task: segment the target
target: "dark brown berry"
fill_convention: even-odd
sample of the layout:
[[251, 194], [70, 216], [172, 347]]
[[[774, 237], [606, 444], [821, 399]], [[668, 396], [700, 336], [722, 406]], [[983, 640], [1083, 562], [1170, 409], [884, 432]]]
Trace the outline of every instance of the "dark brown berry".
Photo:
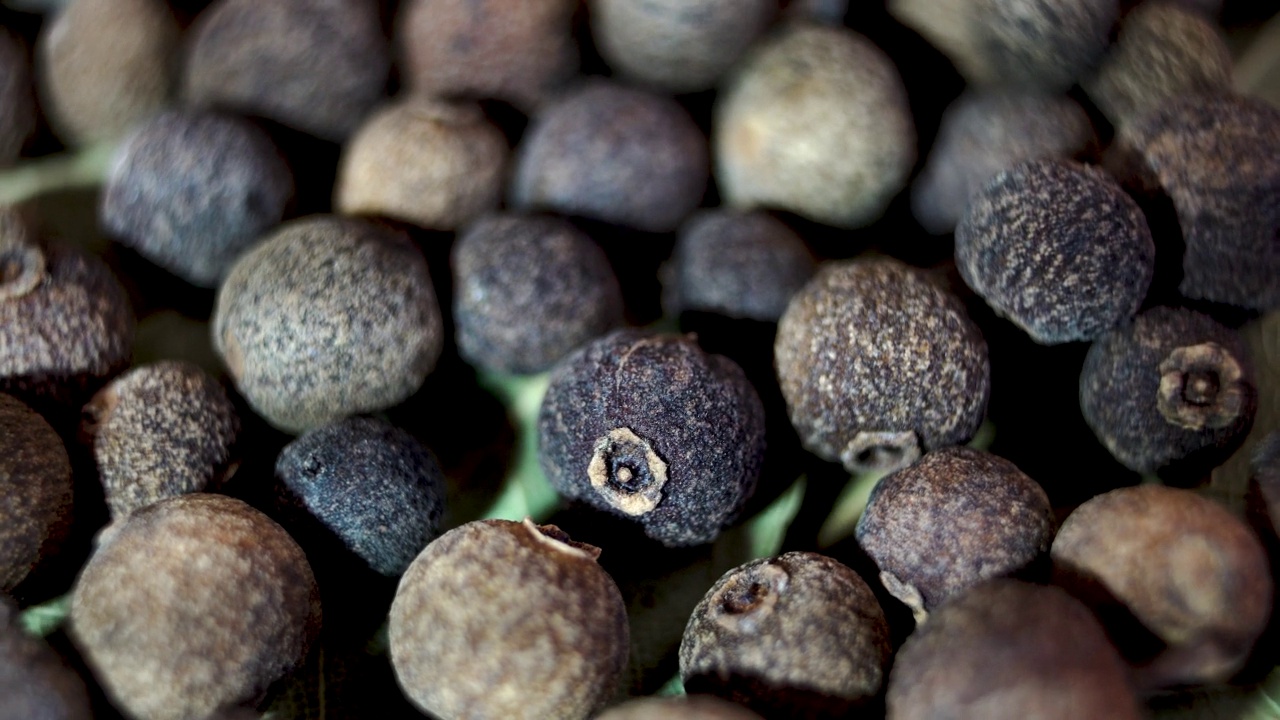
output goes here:
[[671, 547], [711, 542], [738, 514], [756, 487], [766, 446], [762, 403], [740, 367], [724, 356], [705, 354], [689, 336], [655, 335], [636, 330], [618, 330], [587, 345], [567, 357], [554, 369], [538, 418], [539, 452], [542, 468], [559, 494], [642, 523], [647, 535]]
[[598, 548], [574, 542], [556, 527], [495, 520], [468, 523], [436, 539], [418, 556], [403, 576], [390, 612], [389, 631], [391, 657], [400, 686], [417, 707], [441, 719], [586, 720], [612, 698], [628, 656], [629, 634], [624, 604], [614, 581], [597, 565]]
[[46, 642], [39, 638], [28, 635], [19, 623], [17, 607], [0, 594], [0, 715], [9, 720], [92, 720], [93, 716], [85, 683]]
[[70, 461], [61, 439], [41, 416], [11, 396], [0, 394], [0, 592], [8, 592], [18, 585], [40, 561], [44, 553], [65, 534], [71, 522], [73, 485]]
[[4, 29], [0, 34], [0, 167], [9, 165], [19, 157], [24, 146], [36, 130], [37, 116], [33, 82], [32, 64], [23, 41], [16, 34]]
[[689, 695], [684, 697], [658, 698], [652, 697], [635, 699], [614, 707], [599, 716], [598, 720], [760, 720], [760, 716], [739, 705], [707, 695]]

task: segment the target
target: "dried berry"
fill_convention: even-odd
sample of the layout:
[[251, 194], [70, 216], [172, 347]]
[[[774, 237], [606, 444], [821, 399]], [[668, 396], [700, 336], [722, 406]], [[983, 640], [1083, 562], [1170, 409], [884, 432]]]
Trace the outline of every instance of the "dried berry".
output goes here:
[[760, 716], [741, 706], [706, 695], [691, 695], [680, 697], [652, 697], [635, 699], [614, 707], [599, 716], [598, 720], [760, 720]]
[[591, 28], [601, 54], [614, 69], [631, 78], [670, 92], [693, 92], [711, 88], [765, 29], [778, 11], [778, 0], [663, 0], [639, 3], [631, 0], [590, 0]]
[[61, 13], [43, 27], [37, 46], [36, 68], [39, 75], [42, 104], [52, 124], [66, 144], [86, 144], [93, 141], [116, 139], [134, 125], [168, 105], [175, 74], [180, 28], [164, 0], [79, 0], [66, 4]]
[[749, 212], [713, 208], [696, 214], [681, 228], [671, 259], [664, 271], [664, 303], [669, 313], [676, 314], [687, 310], [711, 312], [731, 317], [776, 322], [792, 297], [812, 276], [816, 269], [815, 260], [802, 239], [782, 222], [763, 212]]
[[216, 287], [239, 255], [282, 219], [294, 191], [291, 171], [268, 136], [248, 121], [233, 116], [195, 111], [171, 111], [154, 116], [138, 126], [118, 148], [101, 198], [100, 220], [105, 230], [149, 259], [199, 287]]
[[0, 166], [7, 166], [18, 158], [25, 144], [36, 130], [37, 112], [33, 90], [31, 62], [21, 39], [7, 29], [0, 29]]
[[352, 418], [305, 433], [285, 447], [277, 460], [275, 472], [282, 491], [291, 504], [303, 508], [378, 573], [398, 577], [436, 535], [444, 507], [444, 477], [434, 456], [408, 433], [385, 422], [369, 418]]
[[312, 216], [287, 223], [239, 259], [219, 290], [212, 323], [215, 346], [239, 388], [254, 409], [277, 427], [297, 433], [347, 416], [383, 409], [412, 396], [433, 368], [442, 350], [442, 317], [422, 252], [406, 237], [362, 221], [331, 216]]
[[717, 101], [713, 134], [716, 177], [727, 205], [742, 207], [767, 206], [788, 210], [817, 221], [843, 227], [866, 226], [881, 216], [892, 198], [905, 186], [916, 157], [915, 130], [902, 80], [890, 59], [866, 38], [847, 29], [796, 24], [760, 44], [743, 60]]
[[1128, 613], [1113, 629], [1113, 638], [1133, 637], [1135, 621], [1164, 643], [1157, 656], [1132, 658], [1144, 665], [1141, 672], [1147, 685], [1168, 685], [1225, 681], [1241, 667], [1266, 624], [1272, 607], [1273, 589], [1267, 558], [1258, 538], [1246, 524], [1222, 506], [1191, 491], [1155, 485], [1120, 488], [1091, 499], [1072, 512], [1062, 524], [1051, 550], [1057, 581], [1103, 610], [1118, 602]]
[[931, 234], [951, 233], [960, 221], [973, 193], [982, 189], [995, 174], [1025, 160], [1050, 157], [1075, 157], [1085, 153], [1097, 139], [1085, 109], [1068, 97], [1037, 93], [1001, 91], [970, 91], [951, 104], [944, 113], [938, 135], [925, 167], [912, 189], [912, 209], [916, 218]]
[[64, 534], [71, 522], [73, 488], [71, 466], [65, 447], [57, 434], [41, 416], [9, 395], [0, 394], [0, 592], [8, 592], [18, 585], [39, 562], [44, 552]]
[[1228, 90], [1231, 86], [1232, 61], [1230, 52], [1214, 23], [1198, 12], [1169, 2], [1145, 2], [1124, 18], [1118, 38], [1095, 73], [1081, 82], [1095, 104], [1114, 125], [1122, 125], [1160, 107], [1165, 103], [1184, 95]]
[[434, 540], [415, 560], [403, 576], [390, 612], [389, 629], [391, 659], [401, 687], [417, 707], [440, 718], [583, 719], [590, 717], [611, 699], [628, 657], [629, 634], [624, 604], [615, 583], [596, 563], [599, 549], [573, 541], [556, 527], [495, 520], [470, 522]]
[[1067, 90], [1097, 62], [1109, 45], [1110, 33], [1120, 14], [1119, 0], [1062, 0], [1055, 2], [1030, 0], [889, 0], [888, 9], [899, 21], [920, 33], [947, 56], [970, 84], [982, 86], [1011, 86], [1055, 92]]
[[1131, 163], [1126, 181], [1145, 189], [1156, 186], [1172, 200], [1184, 245], [1179, 290], [1184, 296], [1261, 310], [1280, 307], [1280, 244], [1274, 241], [1280, 231], [1280, 110], [1258, 99], [1220, 95], [1195, 95], [1172, 100], [1140, 121], [1122, 127], [1117, 140], [1124, 162]]
[[619, 284], [603, 250], [568, 222], [559, 218], [514, 214], [500, 214], [481, 219], [460, 236], [453, 252], [455, 334], [460, 354], [474, 365], [503, 372], [534, 373], [546, 370], [578, 346], [623, 323], [623, 300]]
[[93, 716], [85, 683], [58, 655], [45, 641], [27, 634], [18, 622], [18, 610], [7, 598], [0, 596], [0, 699], [0, 716], [13, 720], [91, 720]]
[[669, 546], [693, 545], [712, 541], [737, 515], [754, 490], [763, 460], [765, 440], [763, 405], [741, 368], [723, 356], [705, 354], [689, 336], [653, 335], [637, 330], [618, 330], [579, 349], [555, 367], [540, 412], [538, 422], [540, 464], [554, 487], [564, 496], [640, 522], [649, 536]]
[[131, 369], [98, 392], [85, 408], [85, 430], [91, 438], [99, 475], [114, 519], [119, 522], [138, 509], [170, 496], [214, 489], [233, 470], [232, 451], [240, 425], [235, 409], [221, 386], [198, 367], [187, 362], [163, 361]]
[[327, 140], [340, 141], [352, 133], [372, 107], [382, 98], [390, 67], [389, 43], [383, 33], [377, 4], [339, 0], [274, 0], [266, 4], [252, 0], [217, 0], [199, 15], [190, 31], [183, 80], [183, 97], [188, 103], [200, 106], [222, 106], [250, 115], [259, 115]]
[[374, 112], [352, 137], [343, 155], [334, 192], [334, 206], [343, 213], [380, 215], [439, 230], [454, 230], [499, 207], [508, 151], [505, 138], [497, 127], [488, 122], [479, 108], [411, 96]]
[[11, 393], [30, 401], [37, 399], [79, 407], [97, 385], [129, 365], [135, 327], [133, 313], [123, 289], [104, 263], [98, 258], [69, 245], [56, 242], [43, 244], [35, 239], [20, 216], [10, 208], [0, 209], [0, 391]]
[[1117, 460], [1134, 471], [1148, 473], [1160, 470], [1211, 468], [1221, 461], [1242, 442], [1252, 426], [1257, 404], [1253, 373], [1240, 336], [1205, 315], [1190, 310], [1162, 307], [1145, 311], [1129, 323], [1100, 338], [1088, 351], [1080, 378], [1080, 404], [1085, 421]]
[[561, 213], [586, 217], [650, 232], [671, 232], [702, 200], [708, 176], [706, 139], [685, 110], [674, 100], [599, 79], [591, 80], [544, 106], [534, 118], [519, 148], [509, 198], [514, 207], [552, 210]]
[[319, 594], [304, 553], [282, 528], [242, 501], [218, 495], [190, 494], [164, 500], [135, 512], [110, 541], [100, 547], [82, 571], [71, 597], [70, 635], [113, 702], [129, 716], [143, 720], [174, 720], [207, 716], [223, 706], [258, 701], [270, 685], [301, 664], [320, 626]]
[[1097, 168], [1061, 160], [1044, 159], [1024, 162], [998, 174], [972, 197], [956, 232], [956, 262], [962, 278], [994, 309], [1044, 345], [1092, 339], [1130, 318], [1140, 308], [1154, 273], [1155, 246], [1142, 211], [1109, 175]]
[[887, 713], [888, 720], [920, 720], [943, 717], [959, 720], [995, 720], [1105, 718], [1112, 720], [1137, 720], [1143, 716], [1133, 692], [1126, 683], [1126, 670], [1114, 647], [1088, 609], [1058, 589], [999, 578], [975, 587], [943, 606], [909, 637], [898, 653], [888, 680]]
[[1052, 507], [1043, 489], [1008, 460], [981, 451], [956, 447], [931, 451], [918, 462], [879, 481], [857, 526], [857, 541], [880, 569], [880, 579], [889, 592], [913, 610], [919, 624], [939, 605], [990, 578], [1011, 574], [1029, 565], [1049, 550], [1054, 530]]
[[400, 6], [396, 35], [402, 60], [400, 67], [403, 79], [412, 92], [436, 97], [495, 98], [509, 102], [528, 112], [534, 109], [579, 68], [579, 54], [572, 34], [573, 16], [579, 0], [527, 0], [516, 4], [501, 0], [408, 0]]
[[778, 325], [774, 359], [791, 421], [806, 448], [826, 460], [839, 461], [852, 472], [871, 469], [892, 470], [909, 465], [929, 450], [967, 442], [982, 422], [989, 392], [989, 367], [986, 342], [958, 300], [919, 271], [896, 261], [883, 259], [827, 263], [793, 299]]
[[680, 648], [680, 672], [688, 692], [709, 692], [747, 706], [767, 717], [812, 718], [845, 717], [879, 692], [890, 658], [888, 627], [882, 610], [869, 586], [852, 570], [830, 558], [807, 552], [791, 552], [776, 558], [751, 561], [728, 572], [715, 584], [691, 614]]

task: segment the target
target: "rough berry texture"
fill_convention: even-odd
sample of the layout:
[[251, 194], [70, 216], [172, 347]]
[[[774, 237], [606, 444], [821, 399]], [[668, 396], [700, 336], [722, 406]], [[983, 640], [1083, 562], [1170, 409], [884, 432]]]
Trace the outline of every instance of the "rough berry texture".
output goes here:
[[240, 258], [220, 288], [212, 321], [214, 344], [239, 388], [254, 409], [279, 428], [295, 432], [317, 427], [347, 416], [387, 408], [413, 395], [433, 368], [442, 350], [442, 318], [423, 255], [407, 238], [362, 221], [329, 216], [312, 216], [287, 223]]
[[1275, 239], [1280, 231], [1280, 110], [1260, 100], [1228, 95], [1194, 95], [1173, 100], [1145, 118], [1122, 128], [1117, 143], [1136, 159], [1145, 182], [1154, 182], [1172, 201], [1185, 245], [1179, 289], [1184, 296], [1259, 310], [1280, 308], [1280, 245]]
[[441, 102], [420, 97], [409, 97], [375, 111], [351, 138], [345, 150], [334, 191], [334, 205], [341, 213], [382, 215], [438, 230], [454, 230], [498, 207], [502, 194], [508, 151], [507, 142], [501, 131], [487, 120], [478, 107]]
[[579, 52], [573, 37], [573, 18], [579, 0], [529, 0], [517, 3], [500, 0], [410, 0], [401, 4], [396, 32], [403, 79], [412, 92], [438, 97], [495, 98], [509, 102], [529, 113], [575, 73], [579, 65]]
[[221, 385], [198, 367], [187, 362], [163, 361], [131, 369], [98, 392], [85, 408], [85, 430], [92, 439], [94, 457], [113, 517], [118, 521], [142, 507], [171, 496], [214, 489], [231, 468], [232, 452], [239, 429], [239, 417]]
[[353, 132], [367, 112], [382, 98], [390, 67], [390, 52], [376, 4], [346, 0], [275, 0], [266, 4], [253, 0], [218, 0], [201, 13], [189, 31], [182, 86], [184, 100], [191, 105], [226, 107], [248, 115], [259, 115], [327, 140], [341, 141]]
[[929, 452], [920, 461], [885, 478], [877, 484], [857, 525], [857, 541], [879, 567], [881, 580], [890, 593], [912, 609], [920, 623], [941, 604], [985, 580], [1018, 571], [1049, 551], [1055, 526], [1049, 499], [1043, 489], [1008, 460], [975, 449], [956, 447]]
[[905, 186], [916, 157], [916, 136], [904, 86], [895, 66], [870, 40], [847, 29], [796, 24], [757, 45], [740, 64], [717, 99], [713, 134], [716, 178], [727, 205], [742, 207], [767, 206], [787, 210], [820, 222], [841, 227], [863, 227], [881, 216], [892, 198]]
[[760, 716], [739, 705], [707, 695], [690, 695], [671, 698], [666, 697], [660, 698], [652, 697], [635, 699], [614, 707], [599, 716], [599, 720], [760, 720]]
[[[1193, 492], [1154, 484], [1117, 489], [1089, 500], [1066, 517], [1050, 552], [1062, 583], [1093, 598], [1096, 585], [1115, 602], [1121, 603], [1138, 623], [1164, 643], [1164, 652], [1144, 666], [1147, 682], [1158, 685], [1223, 682], [1239, 670], [1268, 621], [1274, 592], [1267, 559], [1259, 539], [1244, 522], [1220, 505]], [[1117, 628], [1113, 635], [1126, 638], [1126, 628]]]
[[547, 216], [500, 214], [480, 220], [461, 235], [453, 250], [454, 300], [453, 307], [459, 353], [475, 366], [506, 372], [537, 373], [547, 369], [582, 344], [623, 323], [623, 297], [608, 258], [596, 243], [565, 220]]
[[1149, 473], [1200, 458], [1210, 468], [1222, 460], [1245, 438], [1252, 426], [1258, 400], [1253, 373], [1243, 342], [1237, 334], [1207, 316], [1190, 310], [1162, 307], [1149, 310], [1095, 342], [1087, 354], [1080, 378], [1080, 402], [1083, 416], [1098, 438], [1121, 463], [1138, 472]]
[[1024, 162], [1000, 173], [973, 196], [956, 232], [956, 262], [962, 277], [990, 306], [1044, 345], [1092, 339], [1130, 318], [1140, 308], [1154, 273], [1155, 247], [1144, 216], [1135, 202], [1103, 170], [1067, 161], [1046, 159]]
[[947, 56], [970, 84], [982, 86], [1008, 86], [1057, 92], [1065, 91], [1092, 68], [1108, 47], [1112, 28], [1120, 16], [1119, 0], [889, 0], [888, 10], [901, 22], [922, 35]]
[[1230, 52], [1215, 23], [1198, 12], [1167, 1], [1143, 3], [1126, 16], [1120, 28], [1119, 37], [1095, 73], [1081, 82], [1091, 99], [1113, 124], [1118, 126], [1137, 119], [1171, 101], [1186, 95], [1230, 90], [1231, 86], [1232, 61]]
[[1135, 720], [1145, 716], [1125, 679], [1127, 670], [1103, 630], [1088, 609], [1059, 589], [1000, 579], [983, 583], [940, 608], [925, 625], [916, 629], [897, 654], [888, 682], [887, 713], [888, 720], [921, 720], [944, 717], [960, 720], [1019, 720], [1033, 717], [1048, 720], [1071, 720], [1084, 717]]
[[591, 28], [601, 53], [612, 68], [631, 78], [672, 93], [695, 92], [713, 87], [739, 57], [767, 27], [778, 11], [778, 2], [774, 0], [661, 0], [655, 2], [634, 2], [630, 0], [590, 0]]
[[989, 367], [986, 342], [958, 300], [919, 271], [892, 259], [828, 262], [796, 296], [780, 320], [775, 345], [775, 363], [789, 415], [805, 447], [826, 460], [839, 461], [852, 472], [867, 469], [893, 470], [908, 465], [926, 451], [966, 442], [976, 432], [984, 417], [989, 391]]
[[684, 109], [673, 100], [599, 79], [591, 80], [548, 103], [534, 117], [518, 152], [509, 198], [512, 207], [546, 209], [565, 214], [577, 215], [650, 232], [671, 232], [701, 201], [708, 179], [707, 140]]
[[39, 76], [42, 105], [59, 136], [70, 146], [119, 137], [134, 125], [169, 104], [176, 68], [180, 28], [164, 0], [79, 0], [65, 5], [61, 13], [43, 27], [37, 46], [36, 67]]
[[488, 519], [469, 523], [447, 533], [428, 545], [404, 574], [392, 606], [389, 623], [390, 654], [400, 686], [418, 708], [444, 720], [482, 718], [585, 720], [605, 705], [613, 695], [628, 657], [629, 635], [625, 607], [615, 582], [596, 564], [599, 549], [574, 542], [555, 527]]
[[791, 298], [812, 276], [816, 269], [815, 259], [802, 239], [782, 222], [766, 213], [716, 209], [699, 212], [681, 228], [671, 259], [664, 270], [664, 304], [672, 315], [688, 310], [710, 312], [732, 317], [774, 322], [781, 316]]
[[115, 705], [138, 720], [178, 720], [209, 715], [221, 707], [258, 700], [270, 685], [300, 665], [320, 626], [319, 594], [304, 553], [282, 528], [240, 500], [215, 495], [193, 494], [167, 499], [136, 512], [112, 539], [98, 548], [81, 573], [72, 596], [69, 620], [72, 638]]
[[890, 658], [888, 627], [882, 610], [867, 583], [849, 568], [829, 558], [809, 552], [791, 552], [776, 558], [751, 561], [724, 574], [696, 607], [685, 630], [679, 652], [681, 676], [689, 692], [711, 692], [754, 709], [766, 717], [844, 717], [879, 692]]
[[618, 330], [579, 349], [555, 367], [538, 418], [539, 452], [542, 468], [556, 490], [564, 496], [640, 522], [648, 535], [670, 546], [693, 545], [712, 541], [737, 515], [754, 490], [761, 469], [765, 445], [764, 411], [759, 398], [740, 367], [724, 356], [705, 354], [689, 336], [655, 335], [636, 330]]
[[18, 608], [6, 598], [0, 595], [0, 699], [0, 715], [16, 720], [92, 720], [93, 716], [85, 683], [58, 655], [44, 640], [28, 635], [18, 621]]
[[408, 433], [385, 422], [369, 418], [353, 418], [306, 433], [285, 447], [276, 463], [276, 476], [289, 503], [305, 509], [375, 571], [398, 577], [436, 535], [444, 507], [444, 477], [434, 456]]
[[292, 172], [268, 136], [249, 122], [233, 116], [194, 111], [171, 111], [154, 116], [138, 126], [118, 148], [102, 196], [99, 216], [104, 229], [154, 262], [200, 287], [216, 287], [239, 255], [280, 222], [293, 195]]
[[1031, 92], [989, 91], [969, 91], [951, 104], [944, 113], [938, 135], [925, 167], [912, 189], [912, 210], [917, 220], [932, 234], [951, 233], [963, 216], [972, 195], [983, 188], [994, 175], [1025, 160], [1049, 157], [1074, 157], [1085, 153], [1096, 141], [1096, 134], [1084, 109], [1069, 97]]
[[18, 158], [25, 144], [35, 131], [37, 122], [37, 111], [34, 94], [32, 64], [22, 40], [9, 30], [0, 31], [0, 166], [7, 166]]
[[72, 508], [72, 470], [65, 447], [57, 434], [41, 416], [11, 396], [0, 393], [0, 592], [7, 592], [17, 586], [40, 561], [43, 550], [58, 539], [70, 525]]

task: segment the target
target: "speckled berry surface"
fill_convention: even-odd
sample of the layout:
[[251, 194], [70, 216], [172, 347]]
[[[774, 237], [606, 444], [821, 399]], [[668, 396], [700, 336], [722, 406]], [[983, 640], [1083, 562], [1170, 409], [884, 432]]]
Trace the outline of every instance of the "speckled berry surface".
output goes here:
[[303, 551], [279, 525], [240, 500], [217, 495], [191, 494], [165, 500], [136, 512], [110, 541], [99, 548], [81, 573], [71, 598], [70, 635], [113, 703], [138, 720], [181, 720], [208, 715], [224, 706], [252, 702], [262, 697], [269, 686], [301, 664], [320, 626], [319, 593]]
[[389, 631], [391, 659], [401, 688], [418, 708], [441, 718], [487, 718], [584, 720], [609, 703], [628, 657], [629, 633], [624, 603], [613, 579], [597, 564], [598, 548], [574, 542], [556, 527], [496, 520], [471, 522], [444, 534], [425, 549], [404, 574], [391, 609]]
[[989, 391], [989, 365], [986, 342], [959, 300], [920, 271], [891, 259], [827, 262], [791, 302], [779, 323], [774, 349], [778, 377], [790, 418], [806, 448], [824, 459], [841, 462], [848, 470], [902, 468], [929, 450], [965, 442], [975, 434], [984, 417]]
[[444, 508], [444, 477], [434, 456], [408, 432], [373, 418], [352, 418], [305, 433], [285, 447], [277, 460], [275, 473], [286, 502], [305, 509], [375, 571], [398, 577], [436, 535]]
[[987, 579], [1008, 575], [1025, 567], [1048, 551], [1055, 531], [1052, 509], [1045, 491], [1011, 462], [989, 453], [960, 446], [927, 453], [921, 460], [878, 481], [857, 526], [857, 541], [879, 567], [881, 581], [891, 593], [909, 607], [921, 622], [940, 605]]
[[1135, 471], [1147, 473], [1173, 467], [1188, 460], [1221, 461], [1242, 441], [1252, 427], [1257, 401], [1251, 362], [1239, 335], [1206, 315], [1185, 309], [1158, 307], [1147, 311], [1095, 342], [1087, 354], [1080, 376], [1080, 404], [1085, 421], [1117, 460]]
[[584, 343], [623, 323], [623, 300], [620, 287], [606, 255], [594, 241], [565, 220], [550, 216], [503, 213], [482, 218], [461, 234], [453, 250], [454, 296], [453, 309], [459, 353], [478, 367], [523, 374], [544, 371]]
[[890, 657], [888, 629], [884, 613], [866, 582], [849, 568], [828, 557], [808, 552], [791, 552], [775, 558], [755, 560], [729, 571], [713, 586], [691, 615], [680, 646], [680, 673], [688, 692], [710, 692], [752, 708], [766, 717], [844, 717], [876, 695], [882, 685]]
[[740, 367], [724, 356], [706, 354], [690, 336], [657, 335], [637, 330], [618, 330], [588, 344], [564, 359], [554, 370], [538, 416], [539, 460], [549, 480], [561, 495], [640, 522], [647, 535], [670, 546], [696, 545], [714, 540], [737, 515], [757, 485], [765, 448], [764, 409], [758, 396]]
[[211, 324], [215, 348], [253, 409], [279, 428], [296, 433], [352, 415], [386, 408], [413, 395], [435, 364], [442, 350], [442, 318], [423, 254], [405, 237], [359, 220], [328, 216], [311, 216], [284, 224], [238, 261], [220, 288]]
[[0, 591], [7, 592], [19, 584], [40, 561], [42, 553], [65, 532], [71, 522], [73, 485], [71, 465], [62, 440], [41, 416], [11, 396], [0, 393]]
[[956, 262], [962, 277], [991, 307], [1044, 345], [1093, 339], [1131, 317], [1140, 307], [1153, 277], [1156, 248], [1141, 209], [1104, 170], [1070, 161], [1044, 159], [1023, 162], [998, 174], [973, 196], [956, 230]]

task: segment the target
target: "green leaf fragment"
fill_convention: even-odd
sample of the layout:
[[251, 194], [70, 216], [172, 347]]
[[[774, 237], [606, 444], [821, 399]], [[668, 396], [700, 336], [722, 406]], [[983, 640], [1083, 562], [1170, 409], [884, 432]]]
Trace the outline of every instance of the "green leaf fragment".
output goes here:
[[889, 473], [878, 471], [855, 475], [842, 491], [833, 506], [832, 510], [818, 532], [818, 544], [820, 548], [829, 547], [850, 536], [855, 532], [857, 524], [868, 503], [871, 494], [878, 482]]
[[655, 696], [666, 697], [681, 696], [686, 695], [681, 676], [677, 673], [655, 693]]
[[65, 622], [70, 611], [71, 595], [67, 594], [39, 605], [29, 607], [20, 614], [19, 619], [20, 625], [25, 632], [36, 637], [45, 637], [59, 629]]
[[765, 509], [747, 523], [751, 553], [753, 558], [773, 557], [781, 551], [786, 534], [800, 507], [804, 496], [806, 477], [802, 475], [784, 492]]
[[516, 447], [512, 465], [494, 502], [481, 516], [486, 519], [503, 519], [517, 521], [529, 517], [537, 521], [545, 520], [559, 504], [559, 497], [542, 472], [538, 459], [537, 417], [542, 400], [550, 381], [548, 373], [531, 376], [516, 376], [481, 371], [478, 375], [479, 383], [503, 402], [517, 430]]

